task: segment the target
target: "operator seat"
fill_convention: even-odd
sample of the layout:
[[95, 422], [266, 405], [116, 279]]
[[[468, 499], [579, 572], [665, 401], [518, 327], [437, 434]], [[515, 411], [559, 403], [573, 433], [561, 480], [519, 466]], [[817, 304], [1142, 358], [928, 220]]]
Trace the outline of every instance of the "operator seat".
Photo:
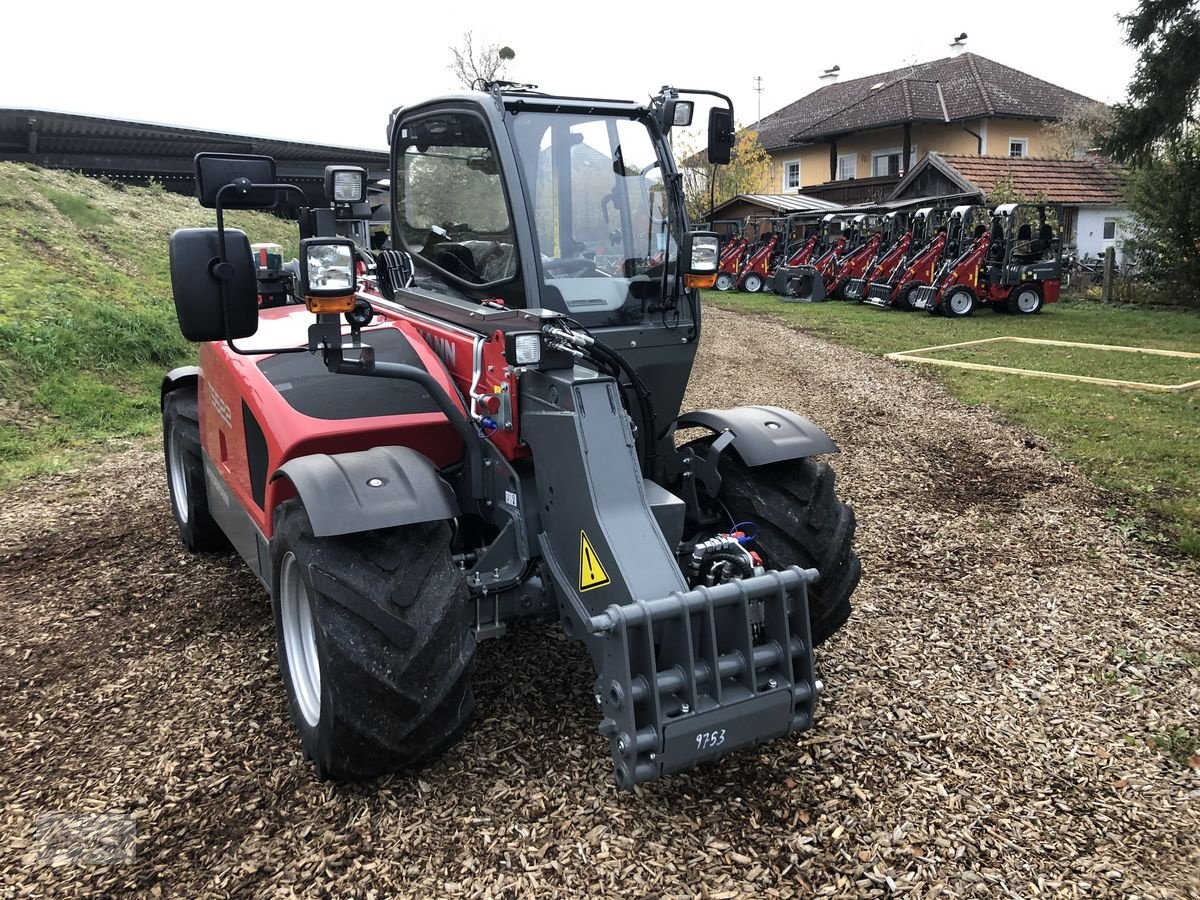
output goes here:
[[991, 242], [989, 247], [988, 256], [989, 261], [994, 263], [1003, 261], [1005, 257], [1005, 243], [1004, 231], [1002, 223], [998, 219], [992, 224], [991, 235]]

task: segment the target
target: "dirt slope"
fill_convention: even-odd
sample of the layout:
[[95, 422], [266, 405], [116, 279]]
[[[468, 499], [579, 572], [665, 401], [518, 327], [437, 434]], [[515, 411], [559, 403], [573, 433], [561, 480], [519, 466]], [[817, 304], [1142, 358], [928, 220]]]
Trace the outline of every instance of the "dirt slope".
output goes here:
[[[793, 407], [826, 426], [844, 450], [836, 461], [844, 495], [857, 507], [864, 576], [851, 622], [820, 654], [827, 687], [817, 730], [627, 794], [614, 788], [589, 693], [592, 676], [586, 655], [551, 631], [523, 631], [481, 646], [478, 682], [481, 719], [451, 756], [419, 774], [352, 789], [313, 782], [286, 717], [266, 597], [237, 559], [188, 557], [174, 538], [157, 450], [129, 444], [95, 469], [20, 487], [0, 504], [0, 747], [0, 895], [316, 896], [527, 896], [625, 893], [638, 896], [863, 896], [1200, 895], [1200, 773], [1189, 766], [1187, 737], [1200, 734], [1200, 572], [1126, 542], [1104, 518], [1105, 498], [1048, 454], [1038, 440], [961, 406], [912, 372], [772, 325], [713, 311], [691, 399], [697, 406], [757, 402]], [[86, 867], [47, 853], [48, 813], [106, 813], [132, 816], [137, 838], [124, 864]]]

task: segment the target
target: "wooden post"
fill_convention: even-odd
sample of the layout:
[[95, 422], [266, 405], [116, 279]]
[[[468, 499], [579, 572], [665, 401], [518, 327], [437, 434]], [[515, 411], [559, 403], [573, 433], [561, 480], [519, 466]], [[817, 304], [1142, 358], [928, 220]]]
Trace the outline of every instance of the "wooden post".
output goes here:
[[1115, 250], [1111, 245], [1105, 249], [1105, 256], [1103, 274], [1102, 301], [1109, 302], [1113, 299], [1113, 277], [1115, 265]]

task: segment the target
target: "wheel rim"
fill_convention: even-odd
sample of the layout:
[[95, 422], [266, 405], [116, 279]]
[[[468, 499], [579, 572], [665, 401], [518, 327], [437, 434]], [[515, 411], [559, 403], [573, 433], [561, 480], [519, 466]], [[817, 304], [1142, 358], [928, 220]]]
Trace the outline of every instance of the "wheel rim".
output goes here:
[[321, 673], [315, 637], [315, 631], [308, 592], [301, 574], [301, 565], [290, 550], [283, 559], [280, 574], [279, 594], [284, 645], [287, 659], [287, 670], [293, 693], [302, 716], [309, 726], [316, 727], [320, 718], [321, 700]]
[[956, 315], [964, 315], [969, 312], [973, 304], [970, 294], [964, 291], [953, 292], [948, 301], [949, 307], [952, 313]]
[[727, 275], [722, 274], [718, 276], [715, 287], [719, 290], [724, 291], [729, 290], [732, 285], [731, 278]]
[[1038, 306], [1039, 296], [1036, 291], [1029, 289], [1024, 289], [1018, 293], [1016, 300], [1017, 309], [1023, 313], [1031, 313], [1036, 310]]
[[186, 470], [183, 451], [176, 433], [176, 429], [173, 424], [168, 430], [168, 472], [171, 490], [175, 502], [176, 512], [183, 525], [188, 523], [190, 508]]
[[761, 285], [757, 276], [753, 275], [747, 277], [744, 286], [748, 292], [758, 292]]

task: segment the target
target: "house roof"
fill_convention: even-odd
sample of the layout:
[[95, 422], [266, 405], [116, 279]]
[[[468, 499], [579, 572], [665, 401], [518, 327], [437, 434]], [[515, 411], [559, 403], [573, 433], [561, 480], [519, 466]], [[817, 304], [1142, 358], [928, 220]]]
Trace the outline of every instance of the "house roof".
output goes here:
[[1080, 160], [994, 157], [946, 154], [930, 151], [898, 184], [892, 194], [893, 198], [899, 197], [929, 167], [936, 168], [965, 193], [979, 193], [988, 197], [999, 182], [1010, 182], [1014, 191], [1029, 197], [1043, 197], [1052, 203], [1126, 205], [1121, 186], [1123, 170], [1110, 160], [1099, 156], [1090, 156]]
[[828, 84], [762, 119], [760, 129], [760, 143], [769, 151], [821, 140], [850, 132], [920, 121], [949, 122], [996, 116], [1039, 119], [1060, 119], [1076, 106], [1096, 102], [1089, 98], [976, 54], [963, 54], [864, 77]]
[[802, 194], [793, 193], [789, 194], [739, 194], [717, 205], [712, 211], [712, 216], [716, 218], [721, 211], [738, 202], [748, 202], [781, 213], [820, 211], [839, 209], [841, 205]]

